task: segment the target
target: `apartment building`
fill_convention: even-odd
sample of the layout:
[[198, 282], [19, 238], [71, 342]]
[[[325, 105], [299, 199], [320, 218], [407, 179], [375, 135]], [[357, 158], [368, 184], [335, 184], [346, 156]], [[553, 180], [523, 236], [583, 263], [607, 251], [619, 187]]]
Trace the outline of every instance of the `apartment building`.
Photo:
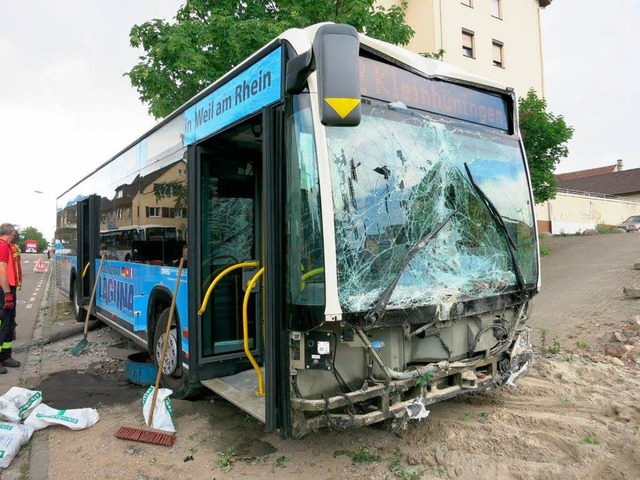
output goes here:
[[[551, 4], [552, 0], [408, 0], [406, 21], [416, 32], [407, 48], [418, 53], [426, 52], [431, 53], [444, 50], [444, 61], [515, 88], [519, 96], [524, 96], [530, 88], [534, 88], [540, 96], [544, 96], [544, 80], [541, 25], [541, 10]], [[402, 0], [378, 0], [379, 4], [385, 7], [402, 3]]]

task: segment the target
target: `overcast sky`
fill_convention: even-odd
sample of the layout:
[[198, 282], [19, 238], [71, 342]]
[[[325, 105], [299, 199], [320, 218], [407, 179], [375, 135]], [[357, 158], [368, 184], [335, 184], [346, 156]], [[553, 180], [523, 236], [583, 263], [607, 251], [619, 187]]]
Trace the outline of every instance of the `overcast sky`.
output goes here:
[[[34, 226], [51, 238], [55, 223], [55, 197], [156, 124], [123, 74], [132, 68], [140, 54], [129, 46], [130, 26], [155, 18], [172, 18], [183, 0], [0, 0], [0, 131], [2, 176], [0, 210], [0, 223], [7, 221], [24, 226]], [[640, 22], [640, 2], [636, 0], [556, 0], [543, 13], [543, 28], [546, 92], [550, 112], [563, 115], [576, 131], [570, 145], [570, 156], [559, 165], [558, 173], [613, 164], [620, 157], [627, 169], [640, 167], [640, 149], [635, 126], [640, 99], [637, 86], [640, 70], [635, 31]]]

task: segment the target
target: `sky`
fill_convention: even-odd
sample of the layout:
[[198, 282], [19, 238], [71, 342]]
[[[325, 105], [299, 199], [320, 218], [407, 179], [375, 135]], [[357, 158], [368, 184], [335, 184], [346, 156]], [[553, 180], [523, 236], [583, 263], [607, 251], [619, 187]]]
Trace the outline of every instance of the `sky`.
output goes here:
[[[0, 164], [2, 168], [0, 195], [0, 223], [9, 222], [25, 227], [33, 226], [52, 239], [55, 226], [55, 198], [156, 124], [124, 74], [133, 67], [142, 53], [129, 46], [129, 32], [132, 26], [156, 18], [172, 19], [183, 0], [0, 0]], [[635, 126], [640, 99], [637, 84], [640, 77], [640, 65], [635, 30], [640, 23], [640, 2], [633, 0], [555, 0], [542, 12], [545, 74], [545, 92], [549, 111], [564, 118], [576, 130], [569, 146], [570, 155], [559, 164], [557, 173], [615, 164], [621, 158], [625, 169], [640, 167], [640, 144]]]

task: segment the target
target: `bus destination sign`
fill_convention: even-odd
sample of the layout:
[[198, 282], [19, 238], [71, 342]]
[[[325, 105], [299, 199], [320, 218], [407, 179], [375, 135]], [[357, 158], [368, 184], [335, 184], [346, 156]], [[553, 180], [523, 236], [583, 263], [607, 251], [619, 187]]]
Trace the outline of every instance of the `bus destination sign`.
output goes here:
[[184, 114], [184, 145], [190, 145], [255, 112], [281, 98], [281, 83], [282, 53], [280, 47], [249, 67], [186, 110]]
[[509, 132], [509, 122], [508, 105], [506, 99], [496, 94], [481, 92], [472, 88], [446, 82], [440, 80], [428, 79], [394, 66], [364, 57], [360, 57], [360, 71], [361, 95], [389, 102], [399, 101], [410, 107], [468, 121], [474, 123], [484, 125]]

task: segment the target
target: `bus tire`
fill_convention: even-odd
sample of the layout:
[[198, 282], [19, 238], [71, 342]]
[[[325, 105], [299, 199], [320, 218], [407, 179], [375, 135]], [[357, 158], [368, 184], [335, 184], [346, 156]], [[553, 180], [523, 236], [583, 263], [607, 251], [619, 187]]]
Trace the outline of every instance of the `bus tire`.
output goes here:
[[[189, 380], [188, 375], [184, 373], [182, 366], [182, 357], [179, 340], [178, 340], [179, 324], [174, 315], [171, 328], [169, 340], [162, 369], [161, 386], [173, 390], [173, 397], [181, 399], [190, 398], [195, 396], [199, 393], [200, 389], [199, 385], [193, 385]], [[170, 309], [166, 308], [160, 314], [154, 331], [153, 356], [156, 366], [159, 366], [163, 343], [168, 320]]]
[[80, 304], [78, 294], [78, 281], [75, 277], [72, 282], [73, 287], [72, 296], [72, 304], [74, 316], [77, 322], [84, 322], [86, 317], [86, 311]]

